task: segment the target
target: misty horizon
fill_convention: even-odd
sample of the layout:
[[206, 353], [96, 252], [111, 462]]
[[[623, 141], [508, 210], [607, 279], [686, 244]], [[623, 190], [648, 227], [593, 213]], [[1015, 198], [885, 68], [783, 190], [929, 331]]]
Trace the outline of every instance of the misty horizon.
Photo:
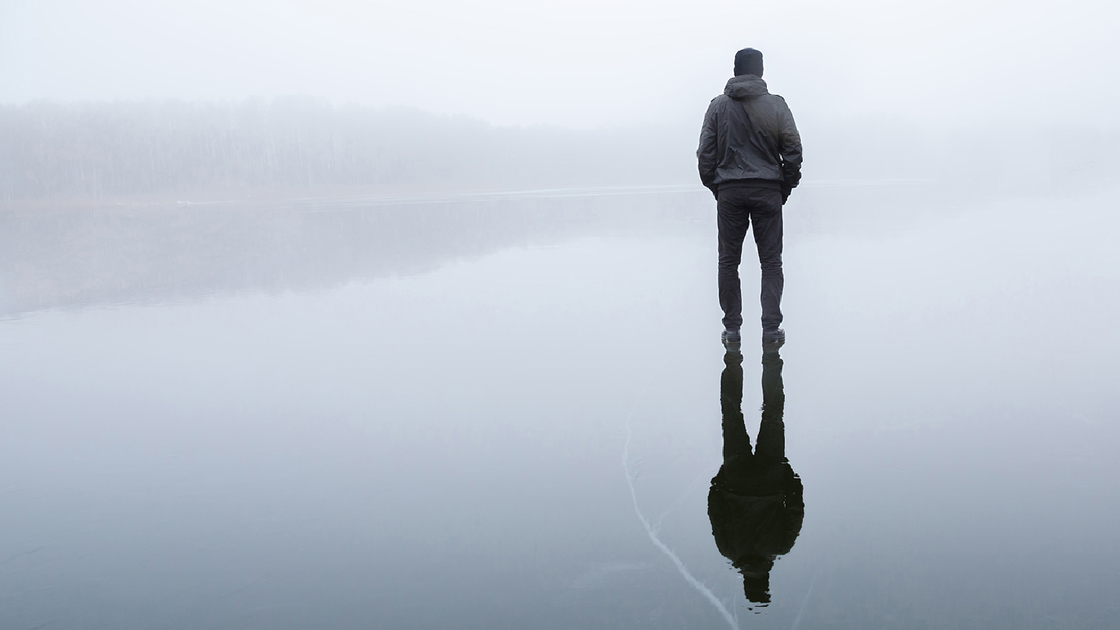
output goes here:
[[846, 180], [932, 180], [964, 192], [1108, 187], [1116, 182], [1120, 161], [1109, 147], [1120, 139], [1120, 48], [1111, 34], [1120, 18], [1115, 7], [1088, 2], [911, 3], [895, 6], [868, 0], [842, 6], [811, 0], [762, 7], [717, 1], [690, 9], [670, 3], [542, 3], [526, 6], [494, 0], [468, 5], [435, 0], [410, 5], [199, 0], [186, 6], [113, 0], [96, 3], [50, 0], [34, 3], [0, 2], [0, 200], [239, 194], [292, 188], [325, 194], [695, 184], [694, 158], [701, 114], [731, 75], [734, 50], [749, 45], [764, 51], [769, 91], [786, 97], [806, 141], [805, 184]]
[[[695, 125], [636, 126], [582, 131], [553, 126], [503, 127], [461, 115], [441, 115], [409, 108], [337, 107], [318, 97], [286, 97], [228, 102], [153, 100], [68, 104], [39, 101], [21, 106], [0, 106], [0, 202], [39, 199], [119, 199], [143, 197], [156, 201], [185, 193], [200, 201], [232, 194], [273, 195], [296, 189], [321, 195], [623, 186], [679, 185], [699, 187], [693, 156], [698, 129]], [[934, 182], [946, 189], [986, 193], [1015, 189], [1035, 192], [1102, 189], [1116, 184], [1120, 160], [1109, 147], [1120, 140], [1120, 133], [1058, 121], [1051, 125], [990, 125], [938, 129], [901, 121], [852, 117], [821, 128], [803, 125], [813, 159], [805, 170], [805, 186], [908, 180]]]

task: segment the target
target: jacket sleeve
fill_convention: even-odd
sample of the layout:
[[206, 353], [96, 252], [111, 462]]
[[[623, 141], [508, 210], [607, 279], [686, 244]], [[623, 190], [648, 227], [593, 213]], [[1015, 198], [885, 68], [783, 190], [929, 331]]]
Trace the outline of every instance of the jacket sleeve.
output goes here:
[[783, 183], [790, 189], [795, 188], [801, 179], [802, 151], [801, 139], [792, 114], [783, 99], [779, 114], [780, 134], [780, 149], [782, 160], [781, 166]]
[[717, 117], [714, 98], [706, 113], [700, 136], [699, 146], [697, 151], [698, 167], [701, 182], [715, 194], [717, 194], [717, 189], [714, 181], [716, 177], [718, 163], [717, 158]]

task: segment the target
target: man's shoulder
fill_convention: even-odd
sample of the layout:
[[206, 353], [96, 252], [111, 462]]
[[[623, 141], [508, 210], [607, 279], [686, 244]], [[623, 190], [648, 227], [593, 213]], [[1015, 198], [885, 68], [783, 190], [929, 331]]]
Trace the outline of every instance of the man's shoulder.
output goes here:
[[770, 94], [765, 95], [771, 99], [770, 103], [776, 108], [780, 109], [789, 110], [789, 107], [785, 99], [781, 95], [775, 94]]
[[706, 118], [711, 118], [714, 116], [720, 115], [726, 108], [726, 103], [732, 99], [725, 94], [721, 94], [712, 98], [707, 109]]
[[721, 105], [731, 100], [730, 97], [725, 94], [719, 94], [711, 99], [710, 103], [710, 107]]
[[766, 94], [758, 97], [756, 106], [751, 111], [759, 110], [772, 113], [780, 117], [784, 117], [790, 115], [790, 109], [784, 98], [780, 95], [776, 94]]

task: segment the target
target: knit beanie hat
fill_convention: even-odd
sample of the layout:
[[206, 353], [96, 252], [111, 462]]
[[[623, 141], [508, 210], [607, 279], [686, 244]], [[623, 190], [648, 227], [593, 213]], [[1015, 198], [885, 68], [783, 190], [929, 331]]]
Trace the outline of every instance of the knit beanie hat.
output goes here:
[[735, 56], [734, 72], [735, 76], [748, 75], [754, 75], [760, 77], [763, 75], [763, 56], [761, 52], [752, 48], [745, 48], [737, 52]]

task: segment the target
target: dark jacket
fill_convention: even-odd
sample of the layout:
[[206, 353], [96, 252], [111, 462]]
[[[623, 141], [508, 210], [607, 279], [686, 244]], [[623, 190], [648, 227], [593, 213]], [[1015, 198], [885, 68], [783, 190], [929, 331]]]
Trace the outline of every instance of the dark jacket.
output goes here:
[[[729, 79], [724, 93], [712, 100], [705, 117], [697, 153], [699, 172], [702, 183], [716, 194], [720, 184], [738, 180], [765, 180], [782, 186], [786, 193], [798, 185], [801, 177], [802, 149], [800, 137], [791, 112], [781, 96], [769, 94], [765, 82], [755, 75], [744, 75]], [[752, 123], [756, 133], [751, 133]]]

